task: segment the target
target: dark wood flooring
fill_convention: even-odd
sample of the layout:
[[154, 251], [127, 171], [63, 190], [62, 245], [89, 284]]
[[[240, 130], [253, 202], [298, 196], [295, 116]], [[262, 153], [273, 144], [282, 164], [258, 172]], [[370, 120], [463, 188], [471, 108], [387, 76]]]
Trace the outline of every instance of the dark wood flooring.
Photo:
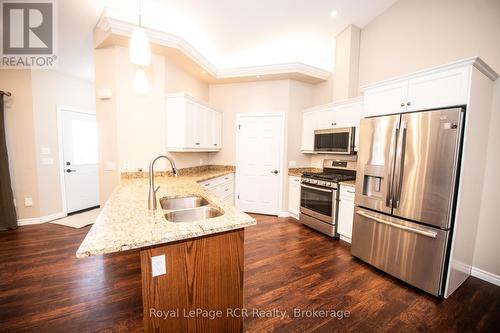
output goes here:
[[[370, 332], [498, 332], [500, 325], [500, 288], [471, 276], [449, 299], [436, 299], [389, 276], [352, 257], [346, 243], [330, 239], [289, 219], [256, 215], [258, 226], [247, 228], [245, 238], [245, 306], [250, 310], [286, 310], [288, 315], [283, 319], [271, 316], [266, 318], [250, 316], [244, 320], [244, 332], [335, 332], [339, 331]], [[138, 251], [81, 259], [76, 259], [74, 253], [90, 227], [78, 230], [51, 224], [43, 224], [0, 233], [0, 332], [129, 332], [142, 331], [142, 311], [140, 257]], [[305, 310], [335, 310], [337, 315], [348, 311], [351, 315], [342, 319], [332, 317], [320, 318], [294, 317], [294, 308]]]

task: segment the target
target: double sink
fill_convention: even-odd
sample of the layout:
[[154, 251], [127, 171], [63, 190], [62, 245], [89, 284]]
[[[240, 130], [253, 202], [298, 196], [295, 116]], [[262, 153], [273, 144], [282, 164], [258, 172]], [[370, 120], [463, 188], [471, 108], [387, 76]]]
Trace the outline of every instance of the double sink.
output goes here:
[[165, 212], [165, 217], [167, 221], [176, 223], [179, 222], [189, 222], [202, 221], [221, 216], [225, 213], [223, 210], [217, 207], [214, 207], [205, 197], [193, 195], [192, 196], [178, 197], [164, 197], [159, 200], [160, 205]]

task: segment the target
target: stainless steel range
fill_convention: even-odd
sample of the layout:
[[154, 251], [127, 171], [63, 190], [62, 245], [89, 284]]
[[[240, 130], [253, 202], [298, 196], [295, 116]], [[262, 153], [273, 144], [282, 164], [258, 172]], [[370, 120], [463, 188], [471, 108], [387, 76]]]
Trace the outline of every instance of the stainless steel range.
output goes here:
[[339, 160], [327, 159], [323, 161], [323, 172], [319, 173], [303, 173], [301, 180], [301, 189], [300, 212], [299, 220], [302, 224], [306, 225], [331, 237], [337, 237], [337, 225], [339, 198], [338, 190], [339, 186], [339, 181], [356, 180], [356, 163], [352, 158]]

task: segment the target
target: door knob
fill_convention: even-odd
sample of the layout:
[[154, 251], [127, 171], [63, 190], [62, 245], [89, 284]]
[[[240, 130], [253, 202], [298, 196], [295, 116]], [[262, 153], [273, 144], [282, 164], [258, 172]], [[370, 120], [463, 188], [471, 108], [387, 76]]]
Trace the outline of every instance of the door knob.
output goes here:
[[407, 102], [406, 105], [409, 106], [411, 105], [411, 102]]
[[277, 170], [273, 170], [275, 171], [271, 171], [271, 173], [277, 174], [280, 172]]
[[405, 103], [401, 103], [401, 107], [404, 107], [405, 105]]
[[76, 172], [76, 170], [68, 169], [66, 171], [67, 173]]
[[66, 165], [69, 166], [72, 164], [69, 162], [67, 162]]

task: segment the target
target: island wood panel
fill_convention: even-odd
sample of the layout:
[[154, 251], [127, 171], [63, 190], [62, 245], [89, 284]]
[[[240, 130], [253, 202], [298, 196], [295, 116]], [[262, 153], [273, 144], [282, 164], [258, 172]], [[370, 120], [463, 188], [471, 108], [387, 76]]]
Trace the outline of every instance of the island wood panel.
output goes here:
[[[141, 262], [144, 328], [146, 332], [242, 332], [243, 326], [243, 318], [227, 316], [227, 309], [243, 308], [244, 229], [207, 236], [150, 248], [141, 251]], [[167, 274], [152, 278], [151, 258], [165, 253]], [[202, 315], [189, 316], [187, 311], [197, 311], [197, 309], [221, 311], [222, 317], [211, 319]], [[167, 311], [174, 310], [170, 317], [166, 319], [157, 317], [151, 314], [151, 309]]]

